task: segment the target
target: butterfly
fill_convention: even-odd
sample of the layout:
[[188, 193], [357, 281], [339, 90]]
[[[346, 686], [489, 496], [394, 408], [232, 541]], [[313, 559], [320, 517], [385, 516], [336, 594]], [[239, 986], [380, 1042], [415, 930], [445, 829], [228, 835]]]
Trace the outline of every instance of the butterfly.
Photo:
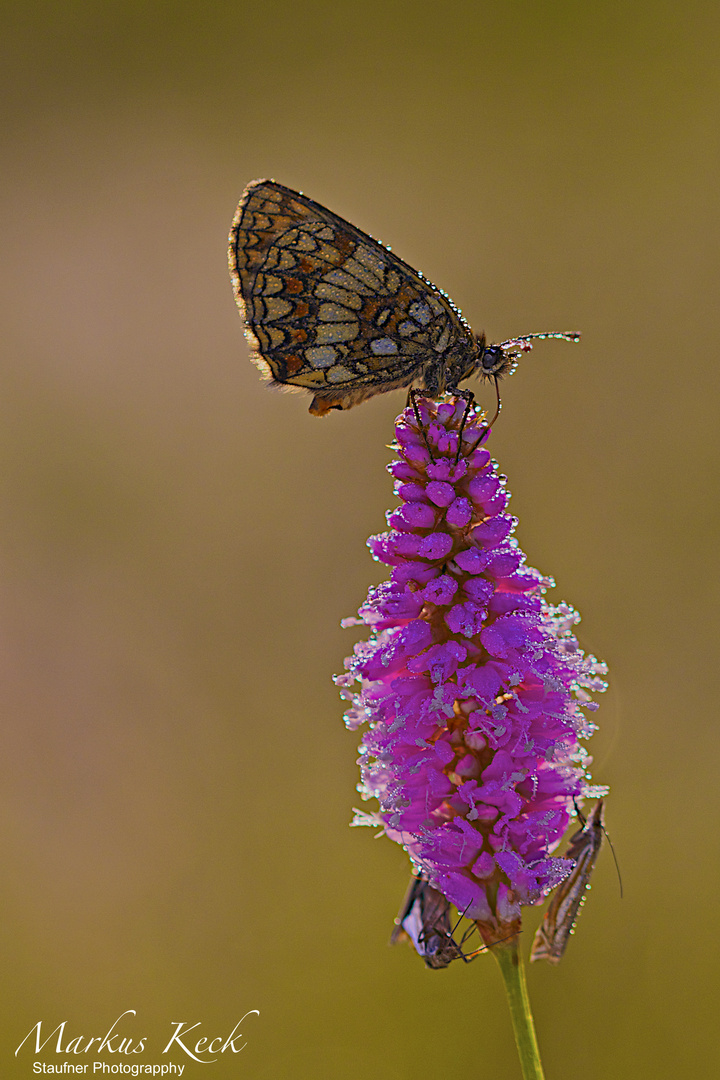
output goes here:
[[445, 968], [454, 960], [463, 958], [463, 953], [452, 937], [450, 917], [450, 904], [444, 895], [430, 885], [421, 873], [412, 878], [408, 891], [399, 914], [395, 921], [396, 925], [391, 937], [391, 945], [403, 940], [410, 940], [428, 967], [435, 969]]
[[409, 939], [430, 969], [446, 968], [455, 960], [461, 959], [467, 963], [486, 950], [485, 946], [469, 954], [463, 952], [462, 945], [475, 928], [464, 935], [460, 945], [454, 940], [450, 917], [450, 903], [442, 893], [430, 885], [423, 873], [413, 876], [391, 937], [390, 944]]
[[564, 953], [584, 899], [590, 876], [602, 845], [604, 833], [603, 799], [599, 799], [588, 819], [581, 819], [583, 827], [571, 837], [565, 857], [574, 860], [575, 865], [570, 874], [556, 889], [542, 923], [536, 933], [530, 953], [530, 962], [543, 959], [553, 964], [559, 963]]
[[348, 409], [375, 395], [402, 387], [412, 387], [435, 399], [445, 392], [472, 400], [471, 391], [459, 389], [459, 384], [474, 374], [495, 381], [512, 371], [520, 354], [532, 348], [532, 339], [557, 338], [578, 342], [580, 335], [574, 332], [538, 333], [489, 345], [483, 335], [476, 336], [449, 297], [379, 242], [313, 200], [270, 179], [250, 182], [239, 203], [229, 238], [229, 262], [235, 297], [244, 319], [253, 359], [265, 378], [283, 388], [308, 390], [314, 395], [308, 411], [320, 417], [333, 409]]

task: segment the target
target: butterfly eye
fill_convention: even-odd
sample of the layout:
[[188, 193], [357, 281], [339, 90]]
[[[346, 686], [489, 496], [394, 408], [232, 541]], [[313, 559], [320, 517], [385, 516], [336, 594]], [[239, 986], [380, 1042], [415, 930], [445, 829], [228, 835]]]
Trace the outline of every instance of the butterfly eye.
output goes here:
[[481, 369], [484, 374], [491, 375], [498, 373], [507, 365], [508, 357], [499, 346], [491, 346], [485, 348], [481, 360]]

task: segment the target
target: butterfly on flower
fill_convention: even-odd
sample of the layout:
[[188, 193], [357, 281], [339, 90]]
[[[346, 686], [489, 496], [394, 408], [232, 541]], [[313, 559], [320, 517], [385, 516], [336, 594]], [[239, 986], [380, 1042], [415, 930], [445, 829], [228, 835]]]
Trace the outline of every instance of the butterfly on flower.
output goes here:
[[579, 814], [583, 827], [571, 837], [565, 857], [574, 861], [575, 865], [567, 878], [560, 883], [555, 891], [542, 923], [536, 932], [530, 954], [530, 962], [543, 959], [553, 964], [559, 963], [563, 956], [589, 886], [589, 880], [603, 842], [604, 833], [603, 799], [600, 799], [586, 820]]
[[391, 937], [391, 945], [403, 940], [410, 940], [428, 967], [435, 969], [445, 968], [454, 960], [463, 957], [462, 951], [452, 937], [450, 918], [450, 903], [438, 890], [434, 889], [422, 875], [413, 876]]
[[475, 928], [465, 935], [459, 945], [454, 939], [450, 919], [450, 903], [440, 891], [431, 886], [423, 873], [413, 876], [391, 937], [390, 944], [409, 939], [418, 953], [424, 960], [427, 967], [434, 969], [446, 968], [455, 960], [462, 959], [466, 964], [486, 950], [484, 946], [469, 954], [463, 952], [462, 946]]
[[308, 390], [314, 394], [308, 411], [321, 416], [333, 409], [348, 409], [375, 395], [402, 387], [412, 387], [433, 398], [449, 392], [472, 400], [472, 394], [458, 385], [474, 374], [495, 381], [513, 370], [520, 354], [532, 348], [532, 339], [557, 338], [578, 342], [578, 332], [538, 333], [488, 345], [484, 335], [475, 335], [451, 299], [382, 244], [306, 196], [270, 180], [257, 180], [247, 186], [237, 209], [229, 239], [229, 262], [235, 297], [242, 314], [256, 365], [267, 379], [283, 388]]

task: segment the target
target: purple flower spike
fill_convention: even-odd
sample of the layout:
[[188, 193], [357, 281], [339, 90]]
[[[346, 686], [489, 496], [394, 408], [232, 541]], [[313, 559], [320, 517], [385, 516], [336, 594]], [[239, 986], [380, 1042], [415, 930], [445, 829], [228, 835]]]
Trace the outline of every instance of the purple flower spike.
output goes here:
[[580, 617], [568, 605], [550, 606], [544, 595], [553, 582], [529, 567], [513, 535], [516, 521], [504, 511], [509, 495], [484, 444], [489, 434], [478, 413], [471, 415], [457, 441], [467, 403], [419, 401], [422, 431], [411, 407], [396, 422], [398, 458], [389, 466], [402, 505], [388, 515], [389, 531], [368, 541], [375, 558], [392, 567], [390, 580], [372, 589], [358, 615], [372, 629], [369, 641], [358, 644], [338, 682], [351, 705], [345, 721], [352, 730], [367, 723], [361, 747], [362, 797], [379, 799], [379, 814], [358, 813], [355, 823], [377, 825], [408, 850], [416, 870], [477, 924], [487, 945], [509, 938], [521, 929], [520, 906], [539, 903], [570, 871], [572, 864], [551, 854], [567, 829], [574, 799], [600, 796], [608, 789], [591, 786], [587, 770], [591, 760], [580, 743], [596, 729], [585, 713], [594, 708], [587, 691], [604, 691], [606, 667], [581, 651], [571, 629]]

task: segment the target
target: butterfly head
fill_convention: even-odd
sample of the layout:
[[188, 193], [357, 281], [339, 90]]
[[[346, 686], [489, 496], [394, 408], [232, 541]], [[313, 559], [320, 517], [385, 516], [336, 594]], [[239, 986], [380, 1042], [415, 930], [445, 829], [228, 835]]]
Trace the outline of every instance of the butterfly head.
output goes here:
[[462, 952], [449, 933], [442, 937], [436, 935], [428, 940], [425, 950], [422, 954], [425, 964], [428, 968], [439, 970], [447, 967], [455, 960], [464, 958]]
[[484, 334], [477, 338], [478, 355], [475, 365], [476, 372], [483, 377], [496, 380], [513, 373], [522, 354], [531, 351], [534, 340], [555, 339], [579, 342], [580, 334], [576, 332], [542, 332], [507, 340], [497, 344], [486, 345]]
[[521, 352], [516, 348], [508, 347], [505, 343], [501, 344], [486, 345], [484, 337], [478, 338], [478, 358], [476, 364], [476, 373], [485, 378], [501, 378], [512, 373], [515, 369]]

